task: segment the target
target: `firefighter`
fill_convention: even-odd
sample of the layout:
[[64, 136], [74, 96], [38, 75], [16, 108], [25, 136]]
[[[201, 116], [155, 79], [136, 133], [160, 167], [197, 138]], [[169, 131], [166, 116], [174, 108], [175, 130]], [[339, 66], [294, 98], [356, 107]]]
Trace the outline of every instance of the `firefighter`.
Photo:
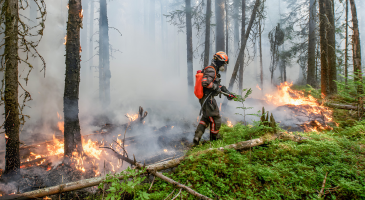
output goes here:
[[221, 117], [219, 111], [219, 107], [214, 97], [220, 94], [221, 91], [230, 94], [227, 96], [228, 100], [232, 100], [235, 96], [227, 90], [225, 86], [220, 85], [220, 76], [219, 72], [225, 70], [224, 65], [229, 63], [227, 54], [221, 51], [215, 54], [212, 61], [211, 65], [202, 70], [203, 76], [201, 81], [203, 88], [203, 97], [199, 101], [202, 107], [202, 111], [203, 115], [201, 119], [195, 132], [194, 141], [194, 145], [198, 145], [201, 138], [204, 133], [205, 129], [210, 125], [210, 140], [213, 141], [219, 139], [219, 131], [221, 124]]

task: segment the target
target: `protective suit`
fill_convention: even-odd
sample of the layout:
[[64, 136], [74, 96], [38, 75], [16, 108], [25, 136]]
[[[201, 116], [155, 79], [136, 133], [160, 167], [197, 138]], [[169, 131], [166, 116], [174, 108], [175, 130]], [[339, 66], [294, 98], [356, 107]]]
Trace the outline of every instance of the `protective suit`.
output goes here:
[[[219, 139], [219, 131], [222, 123], [221, 118], [219, 111], [219, 107], [214, 97], [219, 95], [221, 91], [231, 95], [226, 97], [230, 100], [236, 97], [233, 94], [229, 92], [225, 86], [220, 86], [220, 81], [221, 81], [219, 72], [224, 65], [228, 63], [228, 56], [223, 52], [219, 52], [213, 56], [214, 58], [212, 64], [203, 70], [203, 74], [202, 83], [204, 96], [199, 101], [202, 108], [202, 116], [197, 128], [195, 132], [194, 141], [195, 145], [199, 144], [199, 142], [206, 128], [210, 125], [210, 140], [215, 140]], [[215, 58], [218, 53], [222, 54], [218, 56], [224, 58]]]

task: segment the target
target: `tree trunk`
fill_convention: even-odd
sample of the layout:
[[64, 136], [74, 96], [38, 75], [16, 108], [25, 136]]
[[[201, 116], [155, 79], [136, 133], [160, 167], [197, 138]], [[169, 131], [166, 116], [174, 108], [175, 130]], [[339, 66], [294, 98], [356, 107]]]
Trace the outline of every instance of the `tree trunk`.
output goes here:
[[82, 22], [81, 9], [82, 11], [81, 0], [69, 0], [69, 6], [67, 28], [66, 58], [66, 74], [65, 78], [64, 101], [64, 136], [65, 140], [64, 145], [64, 157], [71, 157], [73, 152], [76, 150], [80, 153], [82, 152], [82, 148], [80, 128], [78, 113], [79, 113], [78, 101], [79, 97], [80, 71], [80, 30]]
[[328, 93], [328, 71], [327, 52], [327, 48], [326, 27], [327, 21], [326, 16], [326, 12], [325, 10], [326, 6], [325, 2], [328, 0], [319, 0], [320, 23], [320, 37], [321, 57], [321, 93], [326, 96]]
[[206, 26], [205, 39], [205, 43], [204, 60], [204, 67], [207, 67], [209, 65], [210, 41], [210, 27], [211, 13], [212, 15], [211, 8], [211, 0], [207, 0], [206, 17]]
[[261, 91], [263, 92], [263, 65], [262, 50], [262, 34], [261, 19], [259, 21], [259, 46], [260, 56], [259, 54], [260, 58], [260, 75]]
[[[90, 37], [89, 46], [89, 59], [90, 59], [89, 63], [89, 67], [90, 75], [92, 75], [93, 59], [92, 57], [94, 56], [93, 38], [94, 30], [94, 1], [92, 0], [89, 1], [90, 5], [90, 12], [89, 23], [90, 28], [89, 33]], [[90, 78], [92, 77], [87, 77]]]
[[228, 5], [227, 0], [225, 0], [225, 20], [226, 18], [225, 25], [225, 31], [226, 35], [225, 36], [226, 40], [225, 44], [226, 42], [226, 48], [225, 53], [226, 51], [227, 56], [229, 56], [229, 26], [228, 11]]
[[192, 94], [193, 92], [193, 68], [193, 50], [192, 31], [192, 17], [191, 0], [185, 0], [186, 6], [186, 23], [187, 43], [187, 72], [188, 86], [188, 90], [189, 94]]
[[153, 43], [155, 42], [155, 0], [150, 0], [150, 15], [149, 19], [150, 29], [148, 33], [149, 33], [148, 35], [150, 36], [152, 44]]
[[[246, 0], [242, 0], [242, 21], [241, 28], [242, 26], [241, 33], [241, 42], [243, 42], [245, 38], [245, 30], [246, 18], [245, 14], [246, 8]], [[239, 72], [239, 92], [240, 96], [243, 89], [243, 80], [244, 66], [245, 68], [244, 63], [245, 56], [244, 52], [245, 48], [243, 51], [243, 53], [242, 60], [241, 60]]]
[[109, 106], [110, 102], [110, 82], [111, 74], [110, 70], [109, 51], [109, 36], [108, 32], [109, 26], [108, 28], [107, 8], [107, 4], [106, 0], [100, 0], [100, 6], [99, 29], [99, 96], [102, 107], [105, 109]]
[[239, 48], [239, 39], [240, 41], [239, 36], [239, 8], [240, 0], [234, 0], [234, 14], [233, 18], [234, 22], [234, 45], [235, 43], [234, 50], [234, 54], [238, 53], [236, 52]]
[[[351, 9], [353, 26], [353, 34], [352, 38], [353, 42], [353, 50], [354, 54], [353, 56], [353, 60], [354, 70], [353, 68], [354, 74], [354, 79], [355, 83], [358, 82], [357, 87], [357, 94], [362, 96], [363, 92], [362, 79], [361, 58], [360, 37], [358, 22], [357, 15], [356, 6], [354, 0], [350, 0]], [[361, 96], [359, 99], [359, 104], [360, 110], [359, 114], [361, 119], [363, 112], [363, 104]]]
[[5, 92], [4, 96], [5, 108], [5, 124], [4, 128], [5, 130], [6, 146], [5, 165], [5, 174], [16, 172], [20, 168], [19, 147], [19, 128], [20, 124], [19, 117], [19, 113], [18, 106], [19, 108], [18, 97], [18, 19], [19, 15], [18, 10], [18, 0], [5, 0], [2, 10], [5, 12], [5, 45], [4, 60], [6, 61], [5, 70]]
[[[216, 52], [223, 51], [225, 51], [225, 7], [225, 0], [215, 0], [215, 5], [216, 25], [216, 33], [215, 31], [216, 37], [216, 42], [215, 40], [216, 46]], [[222, 83], [225, 83], [226, 79], [226, 74], [227, 73], [222, 73]], [[228, 71], [226, 70], [225, 70], [225, 72]], [[225, 68], [226, 69], [226, 65]]]
[[327, 18], [329, 22], [329, 24], [327, 27], [327, 37], [328, 53], [327, 57], [328, 61], [328, 69], [329, 89], [329, 93], [327, 93], [331, 95], [337, 93], [337, 85], [335, 81], [337, 80], [336, 75], [337, 77], [336, 62], [336, 52], [335, 29], [334, 8], [334, 0], [327, 0], [326, 5], [326, 10]]
[[240, 63], [243, 56], [244, 50], [246, 46], [248, 38], [250, 34], [253, 24], [253, 23], [255, 20], [257, 11], [260, 4], [260, 0], [256, 0], [252, 13], [250, 21], [246, 32], [245, 37], [243, 41], [241, 41], [241, 46], [238, 57], [233, 70], [232, 76], [229, 83], [229, 90], [232, 91], [235, 79], [236, 79], [237, 74], [239, 66]]
[[348, 75], [348, 0], [346, 0], [346, 32], [345, 41], [346, 39], [345, 46], [345, 83], [347, 86], [348, 82], [347, 83]]
[[[87, 45], [88, 47], [87, 43], [88, 39], [87, 41], [88, 36], [87, 27], [89, 24], [87, 22], [89, 19], [87, 16], [83, 21], [82, 29], [80, 31], [81, 43], [80, 48], [81, 46], [81, 54], [83, 58], [86, 58], [87, 56], [87, 52], [88, 50]], [[89, 9], [88, 8], [88, 0], [84, 0], [82, 3], [83, 13], [87, 13]], [[83, 73], [87, 73], [88, 72], [87, 68], [83, 69], [82, 68]]]
[[316, 80], [315, 79], [315, 72], [316, 48], [316, 30], [315, 32], [316, 26], [316, 19], [315, 21], [316, 13], [316, 0], [310, 0], [309, 15], [309, 33], [308, 52], [308, 61], [307, 80], [307, 84], [312, 85], [310, 86], [315, 87]]

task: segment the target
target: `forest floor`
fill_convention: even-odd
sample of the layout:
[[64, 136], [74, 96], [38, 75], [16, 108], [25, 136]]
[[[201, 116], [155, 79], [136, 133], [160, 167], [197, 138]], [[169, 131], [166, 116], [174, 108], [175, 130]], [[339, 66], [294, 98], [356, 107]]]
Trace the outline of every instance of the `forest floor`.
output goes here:
[[[227, 145], [260, 137], [272, 131], [270, 127], [265, 127], [258, 122], [247, 126], [238, 123], [233, 128], [223, 125], [221, 129], [222, 140], [207, 142], [191, 149], [187, 153], [188, 157], [173, 172], [163, 173], [172, 179], [188, 186], [200, 193], [213, 199], [365, 199], [365, 120], [361, 121], [356, 120], [358, 114], [354, 111], [335, 109], [333, 113], [334, 120], [339, 126], [330, 131], [316, 132], [295, 132], [309, 139], [302, 143], [277, 139], [264, 145], [240, 152], [235, 150], [220, 151], [216, 150], [202, 152], [207, 149], [222, 147]], [[180, 192], [175, 190], [174, 186], [157, 178], [149, 191], [150, 183], [143, 183], [133, 189], [136, 199], [164, 199], [170, 195], [170, 199]], [[177, 199], [192, 199], [197, 199], [183, 190]], [[338, 97], [332, 97], [330, 102], [351, 103]], [[101, 199], [101, 193], [87, 197], [91, 199]], [[111, 199], [112, 195], [106, 199]]]
[[[201, 194], [213, 199], [361, 199], [365, 199], [365, 120], [358, 120], [358, 112], [350, 110], [333, 109], [333, 120], [338, 126], [333, 125], [333, 129], [319, 132], [289, 132], [308, 139], [300, 143], [289, 140], [277, 139], [259, 146], [243, 151], [237, 151], [233, 149], [204, 151], [211, 148], [216, 148], [240, 142], [262, 137], [273, 132], [273, 128], [268, 127], [259, 122], [255, 122], [250, 125], [245, 125], [238, 123], [232, 127], [223, 124], [220, 132], [222, 139], [214, 142], [207, 141], [185, 152], [187, 156], [174, 170], [165, 170], [164, 175], [191, 188]], [[122, 181], [116, 179], [112, 181], [113, 174], [109, 176], [111, 181], [104, 187], [102, 183], [97, 190], [81, 190], [61, 194], [62, 199], [107, 199], [149, 199], [153, 200], [170, 199], [198, 199], [184, 190], [179, 193], [179, 189], [157, 177], [151, 187], [152, 175], [145, 176], [133, 169], [126, 169], [128, 173], [136, 174], [133, 178], [127, 178]], [[338, 95], [326, 98], [326, 102], [351, 105], [355, 105], [356, 101], [343, 95]], [[294, 86], [292, 89], [305, 91], [306, 95], [310, 94], [320, 100], [320, 93], [312, 88]], [[53, 195], [55, 199], [59, 199], [59, 195]], [[277, 127], [278, 131], [286, 131]]]

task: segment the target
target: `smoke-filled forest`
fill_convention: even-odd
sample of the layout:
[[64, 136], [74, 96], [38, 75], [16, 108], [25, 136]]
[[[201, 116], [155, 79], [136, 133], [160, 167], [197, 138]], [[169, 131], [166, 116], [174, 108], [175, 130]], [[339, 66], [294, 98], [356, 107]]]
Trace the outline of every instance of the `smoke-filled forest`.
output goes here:
[[94, 0], [0, 0], [0, 126], [0, 199], [95, 199], [99, 200], [130, 199], [148, 200], [174, 199], [365, 199], [365, 99], [363, 78], [365, 50], [361, 51], [365, 43], [365, 1], [359, 0]]

